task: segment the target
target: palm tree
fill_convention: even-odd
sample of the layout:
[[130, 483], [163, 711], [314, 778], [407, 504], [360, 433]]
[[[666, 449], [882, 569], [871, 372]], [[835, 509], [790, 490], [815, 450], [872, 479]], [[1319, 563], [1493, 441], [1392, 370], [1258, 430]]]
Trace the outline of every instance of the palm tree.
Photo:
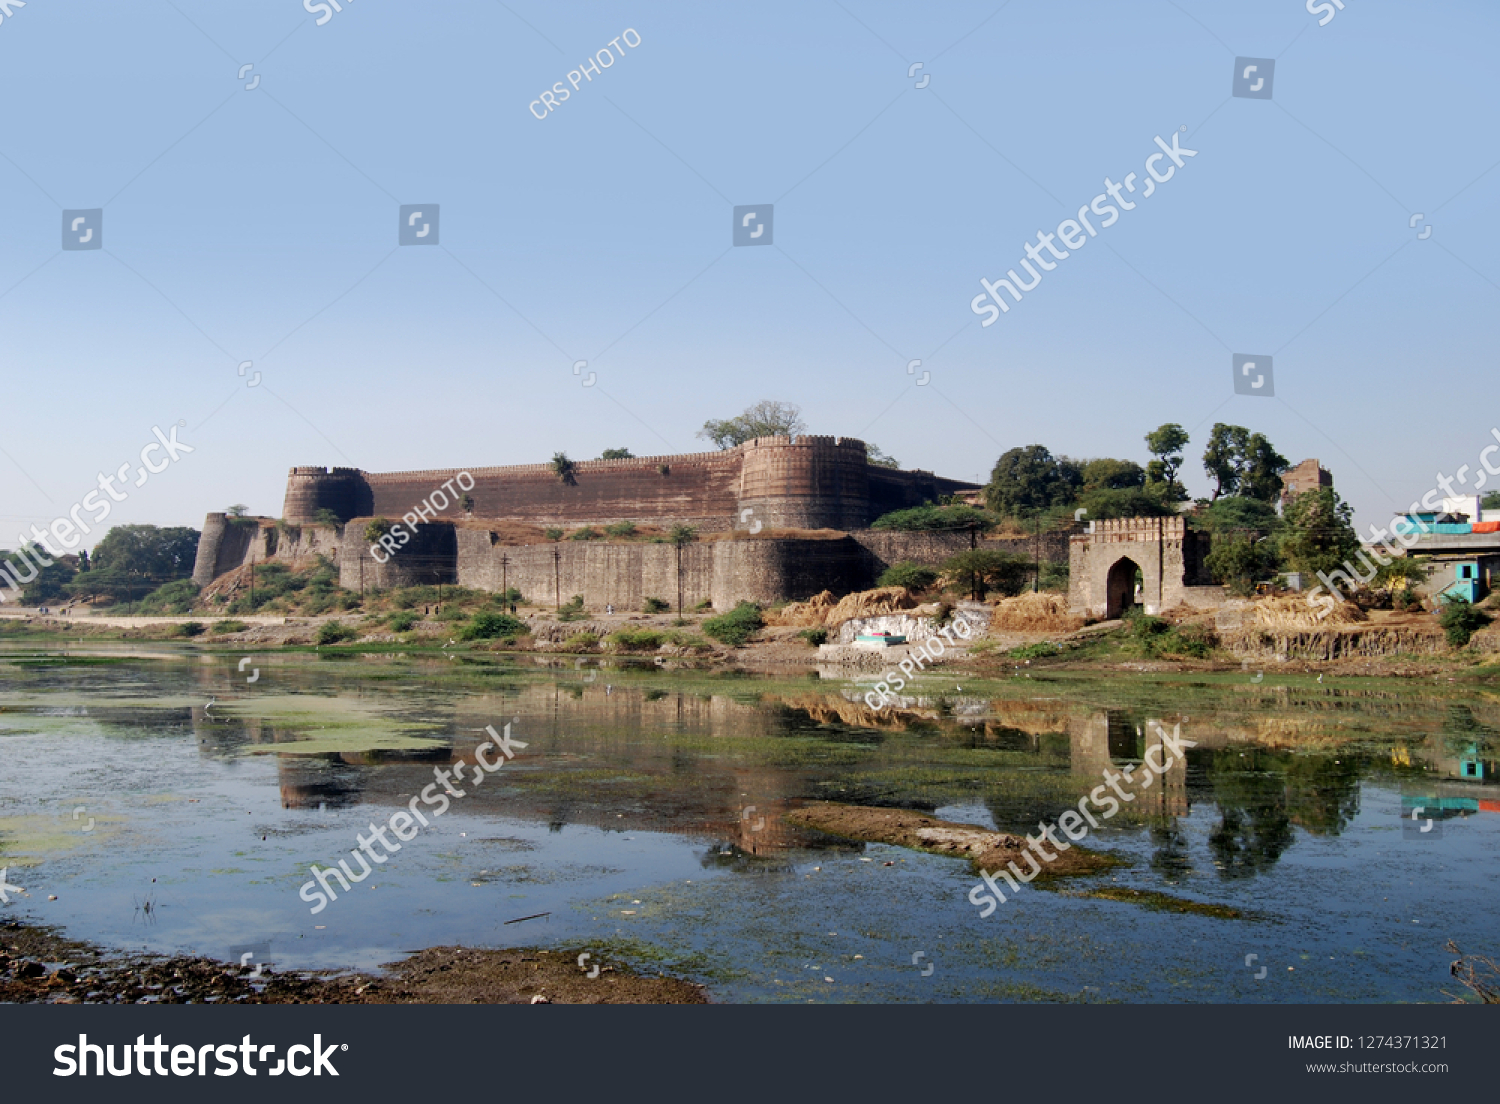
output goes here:
[[697, 539], [697, 533], [694, 527], [682, 524], [673, 527], [669, 533], [668, 539], [676, 547], [676, 559], [678, 602], [678, 614], [680, 620], [683, 610], [682, 561], [682, 551], [684, 547]]

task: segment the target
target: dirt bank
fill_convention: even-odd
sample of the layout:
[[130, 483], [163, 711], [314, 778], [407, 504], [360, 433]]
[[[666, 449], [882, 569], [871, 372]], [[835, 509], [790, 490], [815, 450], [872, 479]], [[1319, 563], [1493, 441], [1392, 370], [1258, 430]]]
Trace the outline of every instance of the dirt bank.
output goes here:
[[[53, 929], [13, 922], [0, 926], [0, 1003], [78, 1003], [435, 1004], [707, 1004], [704, 988], [677, 978], [640, 976], [597, 948], [580, 968], [578, 950], [428, 948], [375, 973], [275, 972], [268, 968], [225, 963], [206, 958], [109, 955], [87, 944], [65, 939]], [[587, 976], [598, 965], [597, 977]]]
[[[1023, 871], [1029, 866], [1019, 859], [1028, 846], [1024, 837], [992, 831], [972, 825], [942, 821], [929, 815], [909, 810], [819, 803], [786, 814], [788, 822], [852, 840], [888, 843], [933, 853], [969, 859], [976, 871], [996, 872], [1014, 860]], [[1045, 863], [1036, 880], [1098, 873], [1119, 864], [1118, 859], [1072, 844], [1068, 850], [1057, 851], [1056, 861]]]

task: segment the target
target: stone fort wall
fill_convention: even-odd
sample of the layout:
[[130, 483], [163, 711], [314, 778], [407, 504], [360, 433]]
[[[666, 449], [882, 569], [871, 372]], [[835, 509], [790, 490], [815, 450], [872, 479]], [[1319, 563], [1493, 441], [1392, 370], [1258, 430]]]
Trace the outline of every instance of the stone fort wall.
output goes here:
[[393, 520], [412, 510], [465, 470], [472, 476], [471, 507], [466, 510], [461, 495], [442, 492], [448, 502], [434, 517], [456, 520], [466, 517], [513, 520], [546, 527], [629, 522], [647, 525], [689, 524], [711, 532], [764, 527], [849, 530], [863, 528], [882, 514], [967, 489], [972, 485], [921, 471], [899, 471], [869, 465], [865, 443], [852, 438], [801, 436], [758, 438], [726, 451], [576, 462], [572, 483], [559, 479], [550, 464], [378, 473], [349, 468], [297, 467], [290, 471], [283, 514], [287, 523], [311, 523], [320, 510], [329, 510], [343, 523], [357, 517], [385, 516]]

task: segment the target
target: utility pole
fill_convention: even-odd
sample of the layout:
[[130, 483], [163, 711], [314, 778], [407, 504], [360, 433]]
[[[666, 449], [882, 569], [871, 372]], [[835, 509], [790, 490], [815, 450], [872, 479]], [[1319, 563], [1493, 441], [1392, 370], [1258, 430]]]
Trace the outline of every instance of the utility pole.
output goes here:
[[1034, 547], [1034, 572], [1033, 589], [1034, 593], [1039, 592], [1039, 569], [1040, 555], [1039, 548], [1040, 542], [1041, 520], [1042, 515], [1039, 511], [1036, 518], [1035, 540]]

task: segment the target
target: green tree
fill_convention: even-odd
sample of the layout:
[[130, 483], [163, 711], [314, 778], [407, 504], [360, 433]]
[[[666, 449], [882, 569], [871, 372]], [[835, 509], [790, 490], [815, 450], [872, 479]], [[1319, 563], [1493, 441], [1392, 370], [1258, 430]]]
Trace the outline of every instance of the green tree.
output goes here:
[[[21, 592], [23, 603], [36, 605], [64, 596], [65, 586], [71, 582], [79, 572], [72, 562], [73, 557], [60, 557], [54, 560], [48, 555], [43, 547], [34, 542], [29, 542], [23, 546], [26, 555], [22, 557], [8, 551], [0, 550], [0, 564], [10, 560], [9, 569], [23, 585]], [[9, 585], [9, 581], [0, 577], [0, 590]], [[21, 577], [34, 572], [34, 577], [27, 581]]]
[[1274, 556], [1263, 541], [1243, 533], [1215, 540], [1204, 562], [1216, 582], [1225, 585], [1231, 595], [1247, 598], [1255, 593], [1255, 581], [1275, 568]]
[[990, 510], [1002, 515], [1021, 516], [1069, 502], [1082, 482], [1082, 472], [1078, 464], [1065, 458], [1056, 458], [1041, 444], [1008, 449], [997, 461], [983, 495]]
[[1163, 501], [1184, 501], [1187, 497], [1186, 488], [1176, 479], [1183, 460], [1183, 452], [1190, 439], [1188, 433], [1178, 423], [1166, 423], [1146, 435], [1145, 440], [1148, 450], [1155, 458], [1146, 466], [1147, 483], [1160, 483], [1164, 485]]
[[1081, 491], [1085, 493], [1098, 490], [1126, 490], [1142, 488], [1146, 482], [1146, 471], [1138, 464], [1132, 461], [1107, 458], [1099, 458], [1083, 462]]
[[779, 436], [795, 436], [806, 432], [806, 426], [796, 405], [764, 399], [731, 419], [706, 421], [697, 436], [711, 441], [722, 450], [728, 450], [756, 437]]
[[979, 532], [987, 532], [998, 523], [998, 519], [987, 512], [964, 504], [943, 506], [925, 505], [892, 512], [881, 516], [871, 523], [871, 529], [895, 531], [943, 531], [973, 529]]
[[991, 589], [1005, 596], [1019, 594], [1032, 570], [1032, 565], [1023, 557], [1001, 551], [985, 549], [971, 549], [957, 554], [943, 563], [942, 570], [950, 583], [967, 589], [974, 600], [982, 600]]
[[896, 470], [900, 468], [899, 461], [885, 453], [880, 447], [871, 443], [867, 443], [867, 460], [870, 465]]
[[1216, 481], [1213, 497], [1213, 501], [1239, 490], [1244, 454], [1248, 444], [1249, 431], [1243, 427], [1214, 423], [1203, 457], [1205, 472]]
[[1444, 605], [1439, 620], [1449, 644], [1455, 647], [1463, 647], [1467, 645], [1473, 633], [1488, 624], [1493, 620], [1488, 613], [1474, 607], [1464, 598], [1457, 596], [1443, 596]]
[[938, 572], [932, 568], [912, 561], [902, 561], [887, 567], [877, 580], [878, 587], [902, 587], [918, 592], [927, 590], [937, 582]]
[[627, 448], [606, 448], [599, 459], [606, 460], [617, 460], [634, 458], [634, 454]]
[[228, 507], [226, 511], [227, 515], [231, 517], [244, 517], [248, 511], [248, 506], [244, 504], [235, 504]]
[[127, 525], [113, 527], [95, 548], [91, 560], [91, 570], [74, 578], [66, 587], [66, 593], [77, 597], [106, 596], [119, 601], [141, 596], [163, 584], [190, 577], [194, 566], [199, 535], [198, 531], [187, 527], [160, 528], [153, 525]]
[[1352, 526], [1352, 508], [1341, 500], [1332, 487], [1323, 487], [1300, 494], [1287, 505], [1284, 516], [1285, 529], [1280, 540], [1279, 551], [1289, 569], [1311, 575], [1320, 572], [1330, 572], [1352, 559], [1359, 548], [1358, 536]]
[[364, 531], [364, 540], [368, 543], [373, 544], [379, 542], [381, 538], [391, 531], [391, 523], [385, 517], [377, 517], [368, 523]]
[[1251, 432], [1244, 427], [1215, 422], [1203, 458], [1205, 472], [1217, 481], [1212, 500], [1235, 493], [1265, 502], [1274, 502], [1282, 491], [1282, 475], [1290, 466], [1289, 461], [1279, 454], [1263, 434]]
[[1493, 510], [1500, 510], [1500, 491], [1492, 491], [1483, 497], [1481, 504], [1481, 509], [1486, 511]]
[[551, 463], [552, 470], [559, 480], [567, 485], [576, 485], [576, 464], [568, 458], [565, 452], [554, 453]]
[[1152, 484], [1145, 487], [1117, 488], [1101, 488], [1085, 491], [1076, 498], [1077, 506], [1087, 509], [1087, 520], [1103, 520], [1112, 518], [1173, 516], [1178, 512], [1172, 505], [1163, 501], [1162, 494], [1165, 489], [1164, 484]]

